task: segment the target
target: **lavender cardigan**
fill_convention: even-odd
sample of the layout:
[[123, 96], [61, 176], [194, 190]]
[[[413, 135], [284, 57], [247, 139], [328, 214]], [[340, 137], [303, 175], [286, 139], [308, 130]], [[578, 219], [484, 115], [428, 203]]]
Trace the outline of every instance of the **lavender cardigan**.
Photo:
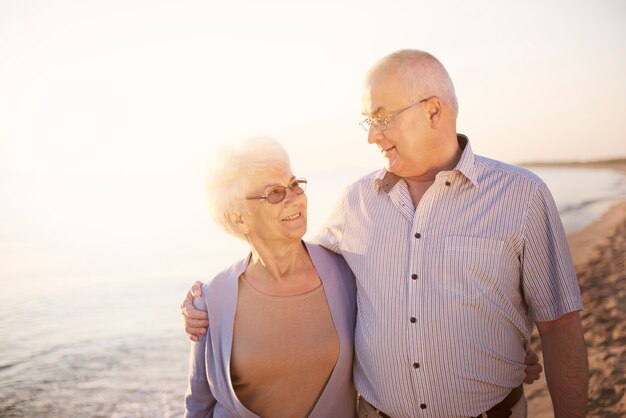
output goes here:
[[[257, 417], [238, 400], [233, 389], [230, 373], [230, 358], [232, 349], [233, 329], [238, 296], [238, 278], [245, 270], [249, 260], [249, 256], [220, 273], [211, 281], [202, 285], [202, 297], [195, 300], [196, 308], [208, 311], [210, 322], [207, 334], [200, 336], [200, 342], [192, 342], [190, 360], [189, 384], [185, 399], [185, 417]], [[314, 244], [307, 243], [306, 247], [323, 284], [333, 321], [339, 337], [340, 350], [336, 365], [326, 385], [309, 417], [355, 417], [356, 395], [352, 379], [353, 343], [356, 309], [354, 276], [342, 257]]]

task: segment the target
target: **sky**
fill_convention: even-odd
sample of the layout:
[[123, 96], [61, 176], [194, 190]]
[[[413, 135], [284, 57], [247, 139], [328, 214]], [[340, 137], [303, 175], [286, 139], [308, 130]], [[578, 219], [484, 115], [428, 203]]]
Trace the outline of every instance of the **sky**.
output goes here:
[[[474, 152], [508, 162], [580, 160], [626, 157], [626, 3], [620, 0], [503, 2], [499, 1], [318, 1], [314, 2], [233, 0], [227, 2], [175, 0], [0, 0], [0, 261], [11, 276], [24, 273], [33, 260], [48, 265], [79, 265], [86, 272], [95, 260], [107, 256], [133, 259], [126, 248], [145, 247], [145, 240], [171, 239], [182, 246], [184, 235], [204, 213], [202, 190], [207, 162], [219, 143], [257, 134], [274, 136], [287, 147], [296, 171], [374, 170], [382, 166], [382, 159], [359, 126], [362, 77], [371, 63], [396, 49], [415, 48], [429, 51], [443, 62], [455, 83], [460, 109], [458, 131], [469, 135]], [[77, 260], [74, 252], [61, 256], [50, 249], [59, 246], [80, 248], [86, 261]], [[211, 226], [202, 234], [214, 234]]]

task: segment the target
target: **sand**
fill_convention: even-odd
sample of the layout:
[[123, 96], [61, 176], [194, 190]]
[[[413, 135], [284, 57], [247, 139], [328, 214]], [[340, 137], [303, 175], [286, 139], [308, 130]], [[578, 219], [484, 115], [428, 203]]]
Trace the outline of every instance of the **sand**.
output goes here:
[[[626, 201], [622, 201], [614, 206], [597, 221], [586, 228], [568, 237], [581, 289], [585, 309], [581, 313], [588, 353], [590, 371], [588, 417], [626, 417], [626, 208]], [[546, 418], [553, 417], [552, 406], [544, 376], [541, 380], [524, 388], [529, 401], [529, 418]], [[531, 347], [540, 354], [541, 349], [535, 329], [535, 333]]]

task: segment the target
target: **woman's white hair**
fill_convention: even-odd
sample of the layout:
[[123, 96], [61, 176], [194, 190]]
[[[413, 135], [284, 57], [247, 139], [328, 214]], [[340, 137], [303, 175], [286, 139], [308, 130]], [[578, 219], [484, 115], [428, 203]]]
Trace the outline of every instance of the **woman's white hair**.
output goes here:
[[413, 49], [404, 49], [392, 53], [380, 59], [368, 72], [368, 78], [382, 71], [398, 71], [406, 83], [410, 99], [415, 102], [433, 96], [437, 96], [451, 109], [454, 117], [458, 117], [458, 103], [453, 83], [446, 69], [437, 58], [427, 52]]
[[208, 178], [207, 191], [209, 211], [214, 221], [228, 233], [240, 238], [245, 239], [233, 225], [230, 220], [229, 213], [243, 213], [246, 209], [244, 202], [246, 193], [254, 179], [261, 173], [273, 168], [278, 169], [286, 168], [290, 171], [290, 162], [288, 154], [280, 143], [271, 137], [253, 137], [240, 141], [230, 143], [220, 148], [217, 152], [216, 157], [210, 166]]

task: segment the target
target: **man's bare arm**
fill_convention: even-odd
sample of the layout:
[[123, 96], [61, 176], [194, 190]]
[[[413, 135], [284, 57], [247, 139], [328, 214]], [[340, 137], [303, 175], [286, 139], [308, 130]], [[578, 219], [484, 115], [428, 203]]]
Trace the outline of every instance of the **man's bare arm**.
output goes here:
[[554, 409], [555, 418], [568, 418], [585, 417], [586, 413], [588, 394], [588, 367], [587, 352], [579, 312], [571, 312], [554, 321], [537, 322], [537, 327], [540, 335], [547, 382]]
[[189, 292], [187, 294], [185, 299], [181, 305], [180, 308], [185, 321], [185, 330], [189, 337], [193, 341], [199, 341], [199, 335], [206, 334], [208, 325], [208, 316], [207, 312], [195, 309], [193, 303], [194, 297], [198, 297], [202, 295], [201, 287], [203, 282], [196, 281]]

